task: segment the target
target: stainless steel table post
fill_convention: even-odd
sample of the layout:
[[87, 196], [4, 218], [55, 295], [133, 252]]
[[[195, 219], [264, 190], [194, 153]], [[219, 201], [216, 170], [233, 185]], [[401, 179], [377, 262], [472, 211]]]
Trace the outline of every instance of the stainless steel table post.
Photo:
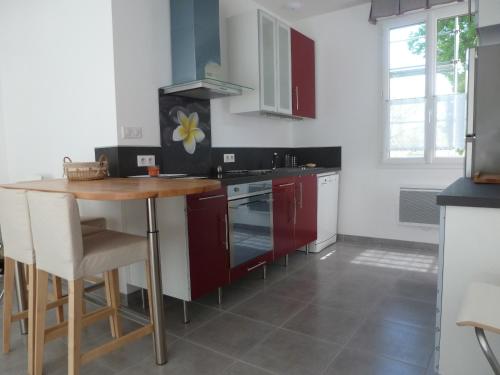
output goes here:
[[167, 361], [167, 356], [166, 337], [162, 287], [161, 272], [161, 266], [159, 250], [159, 232], [157, 228], [156, 198], [147, 198], [147, 230], [149, 254], [151, 265], [151, 281], [152, 309], [154, 328], [153, 336], [157, 365], [164, 365]]
[[[28, 309], [27, 296], [26, 280], [24, 274], [24, 268], [23, 264], [19, 262], [15, 262], [15, 276], [17, 297], [18, 307], [18, 312], [24, 311]], [[20, 330], [22, 335], [26, 335], [28, 331], [28, 324], [27, 319], [22, 319], [24, 320], [20, 320]]]

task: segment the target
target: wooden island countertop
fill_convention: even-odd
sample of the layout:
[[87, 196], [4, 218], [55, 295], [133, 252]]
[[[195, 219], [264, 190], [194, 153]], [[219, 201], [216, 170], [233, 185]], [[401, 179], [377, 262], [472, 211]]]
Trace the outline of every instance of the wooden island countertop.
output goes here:
[[88, 181], [69, 181], [66, 179], [54, 179], [34, 181], [0, 185], [0, 187], [10, 189], [19, 189], [35, 191], [66, 193], [72, 194], [78, 199], [112, 201], [135, 200], [153, 198], [162, 198], [195, 194], [216, 190], [220, 188], [220, 182], [214, 180], [204, 179], [173, 179], [151, 178], [107, 178], [102, 180]]

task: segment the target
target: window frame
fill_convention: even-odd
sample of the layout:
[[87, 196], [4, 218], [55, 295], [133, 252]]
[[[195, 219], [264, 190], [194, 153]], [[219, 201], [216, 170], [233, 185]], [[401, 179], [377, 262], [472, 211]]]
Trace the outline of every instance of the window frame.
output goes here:
[[[390, 166], [400, 166], [463, 168], [464, 157], [435, 157], [436, 136], [436, 111], [437, 97], [435, 93], [435, 85], [437, 48], [437, 21], [440, 19], [464, 15], [468, 12], [466, 4], [454, 4], [452, 5], [445, 5], [422, 11], [410, 12], [402, 16], [392, 17], [379, 22], [382, 31], [383, 55], [382, 65], [383, 69], [382, 76], [382, 164]], [[390, 33], [391, 29], [419, 24], [426, 23], [426, 71], [425, 76], [426, 87], [424, 101], [425, 99], [424, 152], [424, 157], [398, 158], [390, 157], [390, 71]]]

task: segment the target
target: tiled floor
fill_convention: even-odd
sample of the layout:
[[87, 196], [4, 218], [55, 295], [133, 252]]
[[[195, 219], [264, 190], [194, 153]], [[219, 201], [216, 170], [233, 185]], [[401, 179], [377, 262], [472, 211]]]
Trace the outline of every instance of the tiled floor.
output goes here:
[[[291, 256], [289, 268], [278, 265], [269, 266], [267, 281], [262, 280], [258, 271], [224, 290], [224, 303], [218, 307], [215, 294], [190, 304], [192, 324], [182, 325], [182, 306], [178, 301], [168, 300], [166, 304], [169, 363], [162, 367], [155, 367], [151, 339], [147, 338], [94, 362], [83, 369], [82, 374], [183, 374], [262, 375], [267, 374], [308, 375], [324, 374], [333, 375], [433, 375], [431, 357], [434, 344], [434, 319], [436, 292], [436, 255], [431, 252], [347, 243], [338, 243], [319, 254], [306, 256], [299, 252]], [[12, 353], [0, 357], [0, 374], [23, 374], [26, 365], [24, 350], [25, 340], [15, 330]], [[66, 349], [64, 341], [60, 340], [50, 344], [46, 352], [46, 374], [66, 374]], [[85, 348], [109, 338], [108, 322], [103, 320], [98, 326], [87, 329], [85, 333]]]

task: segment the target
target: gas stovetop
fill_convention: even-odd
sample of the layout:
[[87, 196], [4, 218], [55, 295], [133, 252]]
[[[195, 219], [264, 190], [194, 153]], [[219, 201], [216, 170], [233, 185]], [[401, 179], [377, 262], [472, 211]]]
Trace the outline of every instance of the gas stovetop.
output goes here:
[[268, 174], [273, 172], [273, 170], [269, 169], [260, 169], [258, 170], [231, 170], [224, 172], [223, 171], [223, 175], [228, 176], [234, 176], [259, 175], [263, 175]]

